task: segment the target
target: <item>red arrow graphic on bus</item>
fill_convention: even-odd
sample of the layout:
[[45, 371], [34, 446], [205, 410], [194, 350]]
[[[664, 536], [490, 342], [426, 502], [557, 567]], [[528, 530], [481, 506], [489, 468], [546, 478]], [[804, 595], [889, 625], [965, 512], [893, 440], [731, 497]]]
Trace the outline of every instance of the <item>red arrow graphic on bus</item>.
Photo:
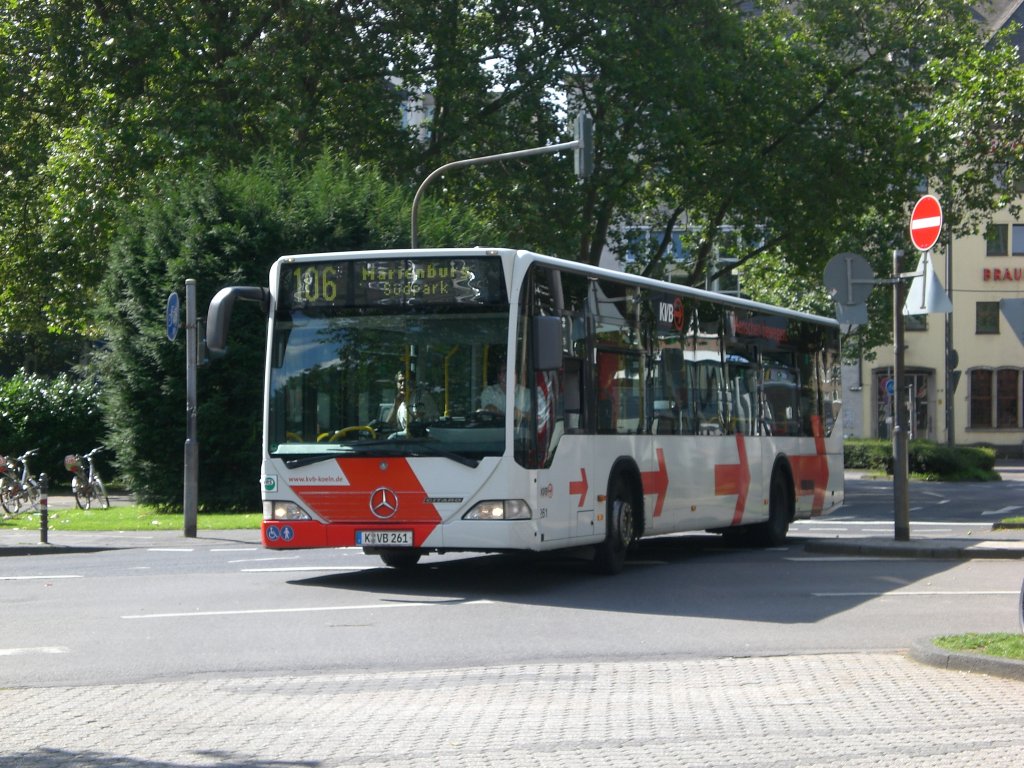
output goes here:
[[570, 495], [579, 495], [580, 497], [578, 506], [583, 508], [588, 488], [588, 483], [585, 468], [581, 468], [581, 481], [570, 481], [569, 486], [569, 491]]
[[739, 460], [739, 464], [721, 464], [715, 465], [715, 495], [737, 495], [737, 499], [732, 524], [735, 525], [739, 523], [745, 510], [745, 505], [751, 479], [743, 434], [738, 432], [736, 437]]
[[658, 518], [662, 513], [668, 487], [668, 477], [663, 449], [658, 448], [656, 452], [659, 469], [640, 473], [645, 495], [656, 494], [657, 498], [653, 515]]
[[812, 434], [814, 435], [815, 453], [811, 455], [799, 455], [790, 457], [795, 476], [795, 483], [797, 496], [813, 495], [811, 515], [816, 517], [822, 513], [824, 505], [829, 476], [829, 468], [825, 448], [823, 425], [819, 416], [811, 417]]

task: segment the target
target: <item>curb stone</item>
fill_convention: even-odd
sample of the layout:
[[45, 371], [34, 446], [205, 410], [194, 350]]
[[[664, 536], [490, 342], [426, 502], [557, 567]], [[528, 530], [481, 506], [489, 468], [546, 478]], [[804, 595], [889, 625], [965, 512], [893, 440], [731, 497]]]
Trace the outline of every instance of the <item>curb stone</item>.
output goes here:
[[840, 554], [878, 557], [948, 559], [1024, 559], [1024, 542], [993, 539], [918, 539], [907, 542], [897, 542], [888, 539], [870, 538], [830, 539], [818, 538], [802, 540], [806, 552], [822, 554]]
[[909, 650], [909, 656], [916, 661], [945, 669], [977, 673], [1024, 681], [1024, 661], [997, 657], [982, 654], [955, 652], [940, 648], [933, 643], [931, 639], [923, 639], [915, 642]]

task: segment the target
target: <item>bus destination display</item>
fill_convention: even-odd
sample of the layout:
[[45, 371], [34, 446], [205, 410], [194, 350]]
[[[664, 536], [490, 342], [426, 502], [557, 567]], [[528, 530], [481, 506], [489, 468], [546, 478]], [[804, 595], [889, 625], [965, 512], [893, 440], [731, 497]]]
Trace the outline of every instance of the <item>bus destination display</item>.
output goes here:
[[415, 259], [303, 262], [285, 265], [281, 271], [280, 301], [282, 305], [297, 309], [340, 306], [353, 307], [429, 305], [503, 305], [507, 301], [500, 259], [494, 258], [445, 258]]

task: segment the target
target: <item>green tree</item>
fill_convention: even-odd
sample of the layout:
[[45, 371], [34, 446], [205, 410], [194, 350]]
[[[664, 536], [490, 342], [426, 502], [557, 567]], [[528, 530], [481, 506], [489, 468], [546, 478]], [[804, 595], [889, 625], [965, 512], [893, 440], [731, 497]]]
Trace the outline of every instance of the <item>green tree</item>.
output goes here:
[[31, 449], [38, 449], [39, 454], [28, 463], [35, 474], [46, 472], [54, 483], [68, 484], [70, 477], [63, 467], [63, 457], [69, 453], [83, 453], [101, 444], [104, 438], [97, 383], [90, 377], [80, 378], [65, 371], [49, 378], [22, 370], [8, 378], [0, 380], [0, 446], [11, 458]]
[[122, 202], [140, 196], [149, 174], [202, 160], [216, 163], [245, 161], [267, 146], [287, 147], [296, 158], [315, 156], [326, 147], [346, 147], [356, 156], [386, 157], [390, 147], [405, 149], [410, 145], [399, 121], [398, 94], [386, 79], [388, 69], [378, 32], [383, 20], [368, 7], [345, 12], [334, 3], [306, 2], [271, 4], [249, 0], [155, 0], [145, 3], [110, 3], [99, 0], [4, 0], [0, 5], [0, 105], [5, 129], [0, 141], [0, 209], [5, 221], [0, 240], [6, 275], [0, 287], [0, 329], [64, 331], [86, 327], [94, 289], [108, 267], [105, 256]]
[[573, 81], [584, 103], [599, 117], [599, 170], [591, 197], [588, 258], [593, 261], [602, 244], [602, 232], [617, 220], [667, 233], [650, 254], [646, 270], [657, 274], [669, 253], [669, 233], [678, 228], [691, 255], [689, 280], [700, 284], [715, 268], [715, 253], [736, 259], [740, 266], [769, 254], [786, 260], [802, 279], [820, 281], [821, 266], [839, 250], [865, 250], [881, 261], [887, 248], [906, 241], [906, 215], [922, 179], [932, 170], [955, 227], [976, 226], [980, 217], [1009, 201], [1010, 189], [998, 183], [998, 169], [1020, 178], [1020, 156], [1013, 139], [1024, 127], [1024, 80], [1014, 49], [1000, 41], [987, 41], [966, 3], [947, 0], [850, 3], [810, 0], [803, 2], [653, 4], [646, 10], [615, 13], [615, 3], [600, 3]]
[[[631, 8], [610, 0], [544, 0], [528, 6], [508, 0], [380, 0], [358, 4], [317, 0], [269, 4], [252, 0], [155, 0], [146, 4], [77, 0], [2, 0], [0, 7], [0, 107], [6, 129], [0, 139], [0, 249], [6, 269], [0, 288], [0, 331], [42, 333], [86, 328], [95, 287], [108, 267], [106, 253], [123, 202], [141, 196], [150, 176], [201, 163], [245, 162], [268, 147], [300, 159], [339, 150], [410, 189], [428, 172], [448, 161], [564, 140], [575, 108], [584, 106], [596, 117], [597, 171], [587, 184], [576, 184], [567, 157], [550, 156], [459, 171], [429, 191], [438, 205], [462, 205], [492, 221], [501, 241], [595, 263], [607, 244], [623, 250], [631, 226], [684, 235], [689, 281], [699, 283], [715, 273], [717, 256], [732, 256], [741, 267], [766, 259], [783, 260], [802, 281], [820, 281], [821, 266], [838, 250], [860, 250], [883, 267], [889, 250], [905, 240], [905, 216], [923, 173], [933, 172], [953, 232], [968, 229], [1005, 201], [1021, 171], [1022, 71], [1014, 50], [999, 40], [988, 40], [963, 0], [656, 1]], [[669, 240], [656, 242], [644, 267], [655, 275], [665, 266]]]
[[[222, 172], [199, 168], [176, 179], [155, 179], [144, 197], [124, 211], [102, 288], [101, 324], [108, 343], [94, 364], [103, 381], [104, 412], [120, 475], [142, 501], [168, 506], [181, 505], [185, 411], [185, 352], [182, 340], [172, 344], [165, 338], [164, 305], [170, 290], [182, 292], [186, 278], [197, 280], [197, 308], [201, 316], [216, 291], [229, 284], [266, 285], [271, 263], [286, 253], [396, 247], [407, 245], [410, 195], [383, 180], [375, 169], [325, 155], [301, 163], [276, 155]], [[253, 509], [258, 503], [262, 389], [266, 320], [255, 306], [242, 302], [234, 314], [228, 353], [199, 370], [197, 395], [200, 462], [199, 495], [203, 507]], [[452, 211], [424, 218], [424, 230], [437, 240], [486, 241], [490, 231], [467, 212]]]

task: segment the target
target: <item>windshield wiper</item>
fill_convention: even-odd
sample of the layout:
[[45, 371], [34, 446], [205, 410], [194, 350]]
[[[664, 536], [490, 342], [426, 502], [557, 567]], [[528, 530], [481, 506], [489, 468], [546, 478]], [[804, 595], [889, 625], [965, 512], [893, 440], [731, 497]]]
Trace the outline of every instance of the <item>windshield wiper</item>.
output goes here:
[[427, 455], [444, 457], [461, 464], [473, 468], [477, 467], [480, 463], [478, 459], [472, 459], [452, 451], [442, 448], [433, 443], [425, 441], [414, 440], [412, 441], [402, 441], [408, 446], [413, 448], [415, 452], [410, 455], [417, 455], [418, 449], [426, 449]]
[[337, 457], [341, 452], [323, 452], [325, 453], [306, 454], [299, 455], [284, 459], [284, 462], [287, 467], [293, 469], [302, 467]]
[[291, 457], [284, 460], [286, 466], [293, 469], [298, 468], [336, 457], [355, 454], [363, 455], [414, 456], [435, 456], [447, 458], [463, 465], [474, 468], [479, 465], [479, 461], [440, 447], [425, 440], [403, 439], [401, 440], [376, 440], [372, 441], [362, 440], [351, 444], [339, 445], [337, 451], [316, 453]]

